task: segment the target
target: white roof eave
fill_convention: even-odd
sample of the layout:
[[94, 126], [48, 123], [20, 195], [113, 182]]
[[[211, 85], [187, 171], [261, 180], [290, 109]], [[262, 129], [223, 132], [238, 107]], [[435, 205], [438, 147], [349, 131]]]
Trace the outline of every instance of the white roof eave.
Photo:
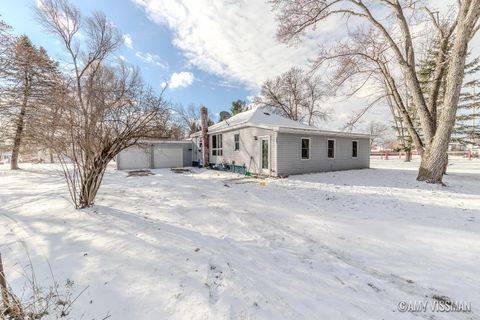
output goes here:
[[138, 140], [137, 143], [142, 144], [190, 144], [193, 142], [190, 140]]
[[[274, 128], [264, 125], [260, 125], [245, 123], [240, 123], [242, 124], [232, 125], [234, 126], [225, 127], [218, 129], [210, 129], [207, 134], [213, 134], [220, 133], [228, 131], [236, 130], [248, 127], [255, 127], [273, 130]], [[189, 136], [192, 137], [196, 137], [201, 136], [201, 131], [199, 131]]]
[[[355, 133], [350, 133], [337, 131], [333, 131], [323, 130], [312, 128], [313, 129], [305, 128], [293, 128], [267, 125], [246, 123], [242, 123], [234, 126], [209, 131], [208, 134], [215, 134], [247, 127], [253, 127], [265, 129], [283, 133], [292, 133], [316, 135], [332, 136], [336, 136], [356, 138], [370, 138], [373, 136], [369, 134]], [[193, 134], [192, 133], [191, 137], [197, 137], [201, 135], [201, 131], [198, 132]]]
[[285, 127], [276, 127], [275, 131], [283, 133], [306, 133], [314, 135], [337, 136], [347, 137], [358, 138], [370, 138], [373, 136], [369, 134], [357, 133], [350, 133], [338, 131], [331, 131], [316, 129], [313, 128], [311, 129], [291, 128]]

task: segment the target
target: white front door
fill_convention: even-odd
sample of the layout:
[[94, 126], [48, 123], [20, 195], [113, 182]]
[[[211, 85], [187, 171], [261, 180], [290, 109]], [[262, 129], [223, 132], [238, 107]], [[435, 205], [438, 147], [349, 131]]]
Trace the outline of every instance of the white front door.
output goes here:
[[266, 137], [261, 137], [260, 140], [260, 165], [261, 173], [268, 174], [270, 174], [270, 140], [268, 136]]

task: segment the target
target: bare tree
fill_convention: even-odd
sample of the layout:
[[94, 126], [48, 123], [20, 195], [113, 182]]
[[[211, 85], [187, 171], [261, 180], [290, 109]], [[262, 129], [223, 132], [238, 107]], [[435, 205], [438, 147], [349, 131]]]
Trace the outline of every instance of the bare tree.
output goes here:
[[201, 127], [200, 126], [200, 108], [191, 103], [186, 109], [183, 105], [179, 105], [176, 110], [178, 114], [179, 118], [179, 122], [188, 136], [196, 132], [200, 131]]
[[272, 80], [269, 80], [264, 83], [261, 89], [260, 95], [253, 99], [256, 104], [270, 108], [275, 112], [283, 116], [296, 121], [304, 121], [309, 125], [313, 125], [319, 121], [326, 120], [330, 111], [321, 106], [328, 94], [327, 86], [321, 81], [319, 77], [308, 75], [301, 69], [295, 67]]
[[390, 129], [388, 126], [383, 123], [375, 121], [371, 121], [368, 125], [368, 129], [367, 127], [368, 132], [371, 136], [370, 144], [370, 148], [373, 148], [377, 146], [378, 142], [384, 138], [389, 133]]
[[[163, 100], [162, 95], [156, 95], [156, 97], [163, 106], [162, 108], [158, 110], [158, 113], [155, 120], [155, 124], [151, 131], [146, 134], [145, 138], [152, 139], [158, 139], [162, 140], [173, 139], [182, 139], [184, 135], [183, 130], [180, 123], [175, 115], [175, 110], [169, 106], [171, 104]], [[167, 89], [164, 87], [163, 91]], [[154, 95], [152, 91], [152, 95]]]
[[331, 110], [324, 107], [325, 98], [330, 95], [330, 92], [327, 84], [321, 80], [320, 76], [306, 76], [304, 80], [304, 88], [303, 95], [304, 99], [302, 104], [305, 115], [305, 120], [308, 125], [313, 125], [320, 121], [324, 121], [328, 120], [330, 116]]
[[[272, 0], [274, 7], [279, 13], [280, 25], [278, 31], [278, 38], [285, 42], [298, 41], [307, 29], [317, 26], [330, 16], [340, 15], [348, 19], [356, 19], [363, 24], [358, 32], [350, 37], [351, 44], [339, 42], [335, 49], [344, 49], [340, 52], [322, 51], [317, 64], [321, 64], [330, 59], [336, 58], [340, 68], [344, 68], [351, 73], [362, 74], [366, 78], [380, 74], [387, 87], [387, 92], [394, 100], [401, 113], [405, 118], [408, 130], [417, 148], [422, 155], [422, 160], [417, 179], [434, 183], [441, 183], [446, 163], [446, 153], [455, 121], [458, 100], [463, 80], [465, 60], [467, 54], [468, 44], [479, 28], [480, 0], [467, 0], [452, 2], [450, 13], [455, 13], [454, 17], [442, 17], [432, 9], [418, 2], [394, 0], [363, 1], [359, 0], [328, 0], [306, 1]], [[440, 45], [436, 57], [436, 65], [432, 82], [426, 95], [422, 90], [417, 74], [417, 58], [422, 42], [430, 41], [432, 33]], [[400, 93], [400, 82], [405, 84], [419, 117], [423, 138], [418, 137], [418, 132], [410, 127], [405, 113], [405, 99]], [[442, 109], [438, 110], [438, 96], [443, 77], [446, 85]], [[359, 63], [375, 65], [375, 72], [369, 73], [366, 68], [359, 72], [354, 71]], [[356, 47], [362, 40], [363, 35], [370, 37], [371, 43], [363, 41], [367, 46]], [[451, 54], [448, 54], [448, 44], [453, 39]], [[393, 75], [400, 72], [400, 78]]]
[[358, 121], [377, 103], [386, 100], [389, 106], [393, 107], [395, 111], [399, 114], [408, 132], [420, 153], [424, 150], [424, 143], [421, 134], [418, 130], [418, 126], [415, 126], [415, 112], [411, 113], [408, 105], [412, 97], [406, 92], [404, 83], [392, 69], [389, 64], [393, 59], [386, 54], [389, 45], [384, 41], [377, 31], [372, 28], [366, 30], [361, 28], [350, 34], [354, 41], [345, 41], [337, 43], [332, 49], [323, 51], [316, 62], [316, 66], [332, 61], [337, 65], [333, 74], [333, 82], [335, 87], [343, 86], [346, 83], [350, 83], [353, 87], [347, 96], [352, 96], [368, 83], [373, 86], [374, 90], [377, 94], [369, 104], [354, 115], [350, 121], [346, 124], [345, 128], [353, 128]]
[[[138, 70], [121, 62], [117, 64], [109, 63], [108, 59], [122, 43], [121, 35], [103, 14], [97, 12], [83, 20], [78, 10], [66, 0], [41, 0], [37, 10], [38, 20], [46, 30], [60, 38], [71, 61], [73, 70], [71, 74], [65, 75], [67, 78], [61, 115], [56, 122], [57, 128], [51, 138], [55, 147], [64, 145], [56, 151], [62, 164], [72, 200], [77, 209], [92, 206], [109, 162], [122, 150], [134, 144], [140, 139], [159, 130], [167, 106], [162, 96], [145, 87], [139, 75]], [[76, 39], [81, 26], [84, 39], [81, 43]]]

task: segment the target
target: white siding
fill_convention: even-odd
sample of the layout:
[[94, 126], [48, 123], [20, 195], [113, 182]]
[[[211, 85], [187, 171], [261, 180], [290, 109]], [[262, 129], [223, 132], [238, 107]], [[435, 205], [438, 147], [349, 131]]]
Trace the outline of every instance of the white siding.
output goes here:
[[154, 154], [153, 161], [154, 159], [153, 168], [160, 168], [183, 167], [183, 149], [177, 146], [176, 147], [164, 148], [166, 147], [160, 148], [154, 148]]
[[[314, 172], [369, 168], [370, 164], [370, 148], [369, 138], [355, 138], [335, 136], [326, 136], [286, 133], [279, 133], [272, 130], [250, 127], [222, 132], [223, 152], [222, 156], [213, 157], [210, 149], [210, 164], [219, 164], [223, 162], [228, 164], [245, 165], [248, 171], [255, 173], [261, 173], [261, 158], [260, 137], [266, 136], [270, 137], [270, 174], [274, 176], [284, 176], [292, 174], [298, 174]], [[310, 159], [301, 159], [301, 138], [310, 138]], [[335, 139], [335, 158], [330, 160], [327, 156], [327, 139]], [[358, 158], [352, 157], [352, 141], [358, 141]], [[240, 150], [235, 151], [234, 134], [240, 134]], [[201, 158], [201, 154], [194, 145], [194, 157]]]
[[151, 168], [151, 146], [132, 146], [120, 152], [117, 157], [117, 168], [122, 170], [143, 169]]
[[[270, 130], [251, 127], [222, 132], [223, 152], [222, 156], [213, 157], [210, 149], [210, 162], [214, 164], [219, 164], [223, 161], [229, 164], [233, 164], [241, 166], [245, 165], [248, 171], [255, 173], [260, 173], [261, 158], [260, 137], [266, 136], [270, 137], [270, 166], [272, 175], [276, 175], [276, 132]], [[234, 135], [239, 133], [240, 150], [235, 150]], [[254, 140], [256, 136], [258, 140]]]
[[[325, 136], [283, 133], [279, 133], [277, 139], [277, 162], [278, 175], [283, 176], [293, 174], [298, 174], [312, 172], [329, 171], [353, 169], [368, 168], [370, 164], [370, 144], [368, 138], [350, 138], [334, 136]], [[311, 138], [310, 149], [310, 159], [301, 159], [301, 139], [306, 137]], [[335, 158], [331, 159], [327, 157], [327, 139], [335, 139]], [[352, 140], [358, 141], [358, 158], [352, 158]]]
[[117, 169], [122, 170], [157, 168], [166, 168], [188, 166], [192, 166], [192, 151], [193, 145], [190, 141], [186, 142], [182, 141], [156, 141], [152, 142], [143, 142], [128, 148], [119, 153], [117, 157]]

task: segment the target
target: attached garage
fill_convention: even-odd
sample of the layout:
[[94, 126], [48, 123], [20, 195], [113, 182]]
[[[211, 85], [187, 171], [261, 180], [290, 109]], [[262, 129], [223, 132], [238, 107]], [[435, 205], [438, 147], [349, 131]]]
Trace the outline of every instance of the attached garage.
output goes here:
[[150, 165], [151, 160], [150, 147], [146, 146], [139, 146], [135, 145], [124, 150], [117, 156], [117, 169], [126, 170], [136, 169], [151, 168], [151, 163]]
[[183, 167], [183, 148], [166, 146], [158, 147], [153, 149], [154, 156], [153, 157], [153, 168], [162, 168]]
[[119, 153], [117, 157], [117, 169], [120, 170], [147, 169], [168, 168], [191, 166], [192, 164], [192, 141], [143, 141], [135, 145], [128, 148]]

